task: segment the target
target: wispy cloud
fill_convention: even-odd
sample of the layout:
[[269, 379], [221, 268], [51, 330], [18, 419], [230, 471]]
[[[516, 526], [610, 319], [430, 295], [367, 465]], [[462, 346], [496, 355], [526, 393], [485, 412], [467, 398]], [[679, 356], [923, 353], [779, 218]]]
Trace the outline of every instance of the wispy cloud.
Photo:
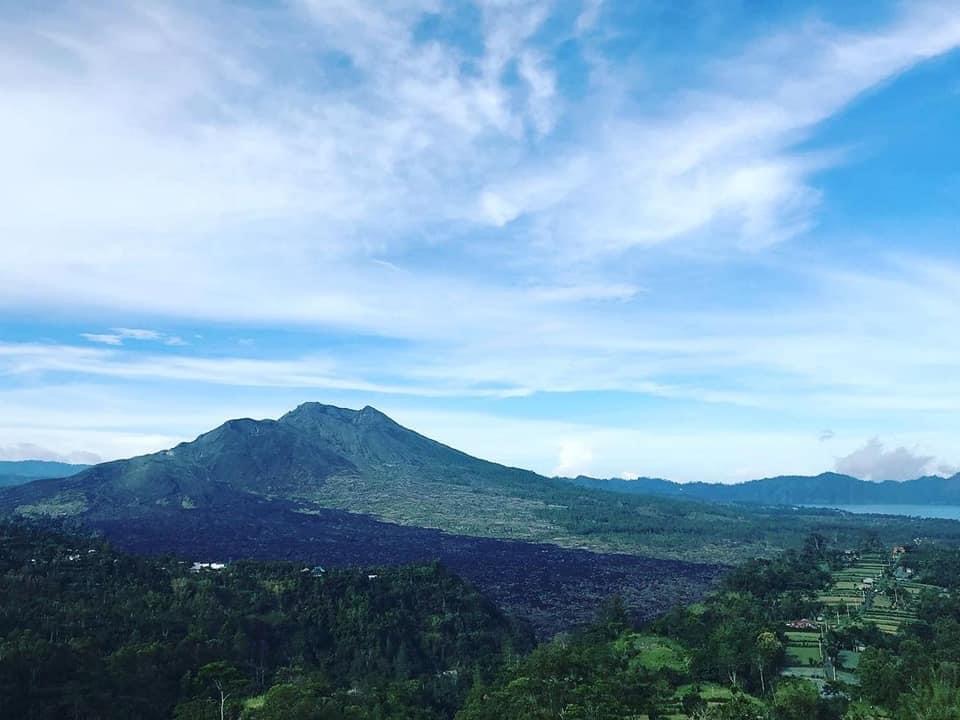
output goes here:
[[[60, 344], [0, 343], [0, 374], [74, 373], [121, 379], [162, 379], [232, 385], [345, 389], [429, 397], [474, 396], [506, 397], [545, 392], [614, 391], [646, 394], [664, 398], [788, 411], [813, 407], [836, 418], [886, 410], [901, 413], [950, 413], [960, 407], [960, 379], [953, 370], [960, 344], [948, 319], [960, 316], [960, 269], [950, 265], [892, 261], [886, 274], [812, 270], [803, 274], [809, 288], [802, 307], [785, 314], [770, 314], [765, 307], [687, 311], [637, 304], [632, 287], [568, 286], [503, 290], [496, 287], [440, 284], [420, 297], [404, 286], [405, 277], [394, 278], [393, 290], [366, 299], [363, 311], [351, 308], [351, 295], [332, 296], [329, 305], [360, 320], [378, 318], [372, 328], [416, 342], [381, 348], [374, 355], [335, 349], [276, 358], [238, 355], [201, 357], [172, 350], [158, 354]], [[444, 297], [449, 305], [443, 314], [430, 313], [431, 297]], [[592, 310], [595, 302], [606, 304], [601, 314]]]
[[[0, 343], [0, 377], [13, 385], [88, 379], [109, 383], [314, 389], [424, 398], [536, 396], [540, 393], [602, 392], [768, 411], [802, 419], [806, 439], [826, 424], [842, 436], [844, 427], [894, 413], [905, 426], [933, 416], [941, 422], [960, 407], [955, 321], [960, 314], [960, 270], [955, 259], [908, 247], [909, 254], [846, 251], [829, 235], [814, 237], [827, 191], [822, 175], [848, 162], [847, 147], [811, 142], [827, 122], [920, 64], [960, 46], [960, 11], [953, 0], [910, 2], [854, 30], [813, 18], [701, 48], [703, 60], [677, 74], [667, 90], [650, 91], [656, 58], [617, 46], [609, 2], [563, 3], [491, 0], [453, 5], [432, 0], [300, 0], [290, 3], [58, 2], [0, 18], [0, 92], [9, 111], [0, 115], [0, 247], [0, 313], [75, 319], [69, 338]], [[228, 327], [252, 343], [218, 354], [199, 339], [165, 329]], [[258, 334], [264, 330], [302, 332], [299, 342], [280, 348]], [[554, 441], [541, 468], [562, 463]], [[606, 445], [590, 440], [596, 465]], [[622, 457], [617, 467], [644, 467]]]
[[119, 337], [140, 340], [160, 340], [163, 336], [158, 332], [153, 330], [132, 328], [115, 328], [114, 331]]
[[182, 346], [187, 344], [183, 339], [175, 335], [169, 335], [152, 330], [136, 328], [113, 328], [109, 333], [81, 333], [81, 337], [91, 342], [114, 346], [122, 345], [125, 340], [148, 341], [158, 342], [170, 346]]
[[653, 113], [631, 106], [630, 100], [621, 100], [596, 118], [592, 130], [577, 149], [509, 173], [507, 179], [490, 182], [480, 200], [479, 215], [498, 228], [527, 216], [552, 250], [560, 248], [579, 260], [642, 246], [692, 238], [711, 245], [731, 244], [749, 248], [772, 245], [811, 228], [821, 193], [813, 183], [814, 174], [842, 160], [842, 152], [812, 153], [799, 147], [817, 125], [842, 110], [856, 98], [925, 60], [945, 53], [960, 45], [960, 24], [955, 3], [923, 2], [905, 6], [899, 19], [881, 29], [865, 33], [846, 32], [817, 21], [757, 43], [739, 56], [716, 63], [712, 85], [687, 89]]
[[552, 135], [559, 119], [571, 111], [556, 86], [557, 66], [537, 32], [551, 13], [549, 4], [482, 2], [479, 55], [450, 42], [417, 39], [417, 25], [428, 12], [447, 19], [451, 11], [433, 2], [316, 2], [295, 4], [286, 10], [148, 3], [126, 8], [64, 2], [63, 11], [0, 27], [5, 68], [0, 81], [9, 112], [0, 121], [0, 190], [7, 201], [0, 227], [13, 242], [0, 275], [0, 306], [58, 304], [92, 307], [131, 307], [174, 316], [325, 324], [341, 309], [317, 287], [373, 280], [362, 268], [371, 253], [387, 256], [451, 239], [449, 267], [461, 270], [474, 262], [466, 236], [492, 227], [512, 238], [501, 256], [506, 277], [536, 260], [571, 271], [585, 258], [601, 259], [633, 247], [683, 239], [754, 247], [780, 241], [811, 226], [819, 193], [813, 174], [839, 157], [798, 151], [796, 143], [858, 96], [960, 42], [953, 4], [926, 2], [905, 6], [899, 18], [872, 32], [852, 33], [815, 22], [755, 45], [652, 109], [630, 101], [628, 88], [609, 100], [610, 78], [594, 78], [605, 94], [589, 97], [590, 112], [543, 150], [535, 137]]
[[81, 337], [91, 342], [109, 345], [117, 346], [122, 344], [123, 338], [117, 334], [93, 333], [82, 333]]
[[0, 445], [0, 459], [9, 460], [40, 460], [79, 464], [93, 464], [101, 462], [102, 458], [97, 454], [86, 451], [75, 451], [64, 454], [33, 443], [18, 443], [11, 445]]

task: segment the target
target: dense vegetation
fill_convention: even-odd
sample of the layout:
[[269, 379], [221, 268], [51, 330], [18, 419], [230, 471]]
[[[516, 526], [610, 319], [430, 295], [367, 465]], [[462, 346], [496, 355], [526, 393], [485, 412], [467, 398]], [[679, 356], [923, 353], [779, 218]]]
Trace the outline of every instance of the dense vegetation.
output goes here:
[[897, 634], [875, 643], [862, 654], [859, 670], [864, 698], [878, 705], [899, 710], [905, 718], [918, 711], [915, 705], [950, 707], [953, 714], [943, 714], [944, 719], [960, 717], [960, 552], [930, 545], [909, 548], [902, 562], [903, 567], [911, 570], [918, 581], [943, 588], [939, 590], [930, 587], [910, 602], [916, 619]]
[[503, 668], [496, 681], [474, 687], [458, 720], [500, 720], [504, 718], [611, 720], [622, 718], [693, 718], [704, 720], [956, 720], [960, 715], [960, 554], [955, 550], [925, 547], [908, 554], [909, 564], [922, 579], [936, 579], [949, 589], [923, 592], [915, 599], [917, 620], [892, 633], [881, 632], [875, 625], [855, 623], [834, 628], [823, 622], [820, 639], [828, 664], [840, 664], [839, 657], [849, 645], [864, 648], [856, 675], [834, 673], [835, 680], [819, 681], [790, 676], [790, 636], [785, 623], [826, 611], [821, 595], [832, 584], [832, 572], [847, 567], [855, 556], [874, 548], [843, 552], [831, 548], [824, 538], [813, 535], [800, 550], [746, 564], [726, 576], [719, 590], [702, 603], [678, 608], [637, 632], [614, 602], [594, 627], [571, 636], [561, 637]]
[[62, 534], [20, 524], [2, 524], [0, 534], [0, 718], [171, 718], [204, 720], [219, 716], [222, 690], [226, 717], [265, 718], [450, 718], [473, 679], [487, 677], [505, 658], [529, 649], [531, 638], [475, 591], [437, 564], [365, 571], [327, 571], [285, 563], [238, 562], [222, 569], [197, 569], [179, 560], [145, 559], [116, 553], [97, 539]]
[[[960, 551], [926, 543], [893, 553], [873, 543], [843, 551], [814, 534], [799, 549], [748, 562], [726, 574], [717, 590], [699, 603], [681, 606], [639, 627], [618, 598], [609, 600], [593, 624], [532, 649], [531, 635], [437, 563], [371, 570], [327, 570], [290, 563], [237, 562], [225, 567], [196, 567], [174, 558], [148, 559], [117, 553], [99, 539], [30, 524], [5, 523], [0, 532], [0, 718], [147, 718], [261, 720], [440, 720], [594, 720], [678, 718], [709, 720], [953, 720], [960, 716]], [[864, 596], [875, 603], [892, 594], [905, 621], [893, 627], [877, 627], [869, 610], [836, 625], [822, 619], [843, 577], [881, 566], [882, 577]], [[799, 650], [786, 623], [816, 617], [826, 676], [792, 677]], [[851, 646], [860, 660], [855, 673], [836, 671]]]

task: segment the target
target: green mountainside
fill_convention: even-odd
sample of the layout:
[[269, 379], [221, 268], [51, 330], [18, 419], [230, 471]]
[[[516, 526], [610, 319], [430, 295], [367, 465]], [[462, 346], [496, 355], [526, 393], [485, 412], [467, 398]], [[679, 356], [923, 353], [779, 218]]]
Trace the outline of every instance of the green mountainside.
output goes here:
[[158, 453], [98, 465], [65, 479], [40, 481], [0, 491], [0, 510], [26, 516], [69, 516], [102, 523], [208, 512], [230, 515], [234, 506], [254, 501], [308, 513], [325, 508], [366, 514], [401, 525], [441, 529], [455, 534], [543, 542], [567, 547], [699, 561], [731, 563], [798, 544], [809, 531], [819, 531], [837, 540], [854, 542], [873, 532], [892, 542], [919, 537], [960, 541], [960, 522], [853, 518], [829, 511], [707, 503], [697, 498], [633, 495], [589, 488], [475, 458], [407, 429], [371, 407], [353, 410], [307, 402], [277, 420], [231, 420], [194, 440]]

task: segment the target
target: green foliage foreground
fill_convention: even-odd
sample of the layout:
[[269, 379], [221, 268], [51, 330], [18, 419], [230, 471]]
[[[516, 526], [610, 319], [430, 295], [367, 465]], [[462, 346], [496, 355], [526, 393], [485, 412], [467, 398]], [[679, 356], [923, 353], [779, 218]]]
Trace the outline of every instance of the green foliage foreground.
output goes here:
[[834, 659], [843, 645], [862, 643], [856, 683], [812, 681], [782, 675], [788, 662], [786, 620], [823, 611], [819, 598], [845, 557], [819, 537], [774, 559], [750, 562], [733, 571], [704, 603], [678, 608], [638, 631], [619, 600], [609, 601], [592, 626], [532, 649], [531, 637], [466, 584], [436, 564], [377, 570], [324, 572], [287, 563], [238, 562], [221, 569], [195, 568], [177, 559], [145, 559], [117, 553], [98, 540], [53, 532], [25, 524], [4, 524], [0, 534], [0, 718], [101, 720], [134, 718], [192, 720], [634, 720], [959, 720], [960, 712], [960, 573], [956, 550], [926, 549], [908, 554], [905, 563], [921, 581], [936, 576], [945, 588], [904, 599], [916, 619], [892, 635], [859, 624], [823, 632], [823, 655]]
[[223, 717], [268, 718], [440, 718], [452, 715], [473, 679], [486, 677], [507, 658], [530, 648], [530, 637], [469, 586], [436, 564], [367, 571], [321, 571], [290, 564], [238, 562], [223, 569], [194, 571], [183, 561], [146, 559], [116, 553], [99, 541], [45, 532], [25, 525], [5, 524], [0, 529], [0, 718], [46, 719], [169, 718], [204, 720]]

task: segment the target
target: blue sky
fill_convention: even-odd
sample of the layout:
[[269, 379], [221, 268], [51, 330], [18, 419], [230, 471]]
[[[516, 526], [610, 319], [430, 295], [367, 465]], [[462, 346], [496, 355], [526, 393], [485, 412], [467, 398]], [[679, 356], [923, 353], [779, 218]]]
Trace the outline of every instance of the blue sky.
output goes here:
[[644, 475], [727, 482], [774, 474], [842, 470], [872, 479], [955, 472], [960, 462], [960, 245], [960, 2], [857, 3], [461, 0], [290, 0], [286, 2], [50, 2], [21, 5], [0, 18], [0, 442], [0, 457], [116, 458], [161, 449], [235, 416], [274, 417], [304, 400], [380, 408], [415, 429], [478, 455], [550, 474]]

